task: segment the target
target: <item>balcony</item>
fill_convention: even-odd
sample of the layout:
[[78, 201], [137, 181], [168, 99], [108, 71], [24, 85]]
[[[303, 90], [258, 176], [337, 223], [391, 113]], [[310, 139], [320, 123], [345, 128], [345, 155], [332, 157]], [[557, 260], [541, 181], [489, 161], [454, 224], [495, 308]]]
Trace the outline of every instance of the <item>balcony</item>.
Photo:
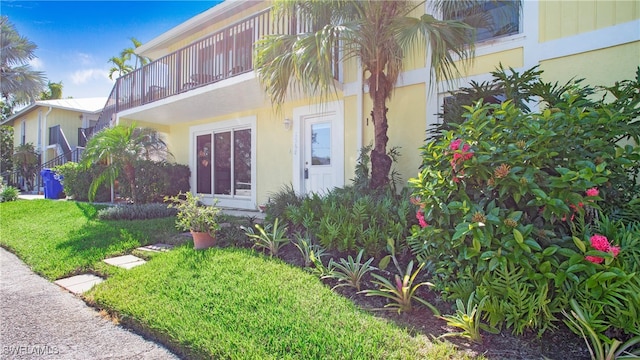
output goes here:
[[[130, 119], [167, 124], [196, 119], [203, 116], [210, 117], [265, 104], [266, 99], [253, 71], [253, 45], [255, 41], [265, 35], [277, 33], [289, 33], [300, 30], [296, 20], [283, 20], [274, 25], [270, 9], [266, 9], [197, 41], [118, 78], [96, 125], [96, 131], [110, 125], [114, 114], [120, 114]], [[180, 114], [180, 118], [176, 118], [176, 114]]]

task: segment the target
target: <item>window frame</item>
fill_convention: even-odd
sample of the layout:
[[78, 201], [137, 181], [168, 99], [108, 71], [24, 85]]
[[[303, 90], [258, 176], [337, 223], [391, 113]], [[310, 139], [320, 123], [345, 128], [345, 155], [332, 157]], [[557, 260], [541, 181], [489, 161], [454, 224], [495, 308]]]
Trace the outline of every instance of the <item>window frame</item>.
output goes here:
[[[253, 116], [238, 119], [199, 125], [190, 127], [190, 141], [189, 150], [191, 173], [191, 188], [193, 193], [201, 196], [205, 204], [213, 204], [215, 198], [218, 202], [217, 205], [223, 207], [228, 207], [248, 209], [256, 209], [256, 169], [257, 165], [256, 156], [256, 118]], [[243, 193], [239, 194], [233, 190], [234, 186], [233, 178], [235, 175], [233, 168], [231, 170], [231, 189], [229, 194], [216, 194], [216, 175], [214, 171], [215, 167], [215, 148], [214, 143], [215, 135], [227, 132], [231, 132], [231, 157], [233, 162], [235, 157], [235, 148], [234, 137], [236, 132], [242, 130], [250, 130], [251, 152], [251, 167], [250, 171], [251, 175], [250, 190], [243, 189]], [[210, 169], [211, 173], [211, 193], [197, 193], [198, 169], [197, 163], [198, 159], [197, 138], [203, 135], [211, 135], [211, 165]]]

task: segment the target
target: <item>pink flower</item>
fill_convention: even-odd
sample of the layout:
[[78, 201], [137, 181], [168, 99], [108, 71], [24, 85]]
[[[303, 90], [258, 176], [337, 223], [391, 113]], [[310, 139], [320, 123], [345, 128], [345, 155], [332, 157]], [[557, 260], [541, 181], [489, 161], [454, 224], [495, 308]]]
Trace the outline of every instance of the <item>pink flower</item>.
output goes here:
[[595, 188], [591, 188], [585, 191], [586, 195], [587, 196], [592, 197], [599, 196], [599, 192], [598, 188], [594, 187]]
[[585, 256], [585, 259], [593, 263], [598, 264], [602, 263], [604, 260], [604, 259], [600, 257], [590, 256]]
[[609, 250], [613, 255], [615, 257], [619, 254], [620, 250], [620, 248], [615, 246], [611, 246], [609, 249]]
[[419, 225], [423, 228], [427, 227], [428, 225], [424, 217], [424, 215], [421, 211], [417, 211], [416, 214], [416, 218], [418, 219], [419, 223]]
[[598, 234], [594, 234], [590, 239], [591, 246], [595, 249], [600, 251], [607, 252], [608, 252], [610, 248], [610, 244], [608, 240], [605, 236]]
[[462, 139], [456, 139], [450, 143], [449, 148], [454, 151], [460, 150], [459, 149], [462, 142]]

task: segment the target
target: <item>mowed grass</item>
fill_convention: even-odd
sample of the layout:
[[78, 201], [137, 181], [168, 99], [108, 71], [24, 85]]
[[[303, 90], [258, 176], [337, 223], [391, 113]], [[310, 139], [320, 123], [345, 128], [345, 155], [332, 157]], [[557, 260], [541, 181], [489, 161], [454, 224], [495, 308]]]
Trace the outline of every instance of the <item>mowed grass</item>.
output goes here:
[[[221, 248], [197, 251], [188, 243], [169, 252], [155, 255], [145, 264], [130, 270], [107, 272], [112, 276], [85, 295], [87, 300], [109, 312], [135, 328], [158, 339], [184, 358], [221, 359], [469, 359], [471, 355], [455, 349], [449, 342], [433, 341], [422, 335], [414, 335], [392, 323], [360, 310], [349, 300], [334, 293], [316, 277], [303, 270], [245, 249]], [[176, 234], [173, 218], [139, 221], [102, 221], [95, 219], [96, 207], [90, 204], [67, 201], [34, 200], [0, 203], [0, 243], [11, 250], [36, 271], [52, 280], [82, 270], [90, 271], [107, 267], [101, 261], [107, 257], [127, 252], [146, 243], [158, 242]]]
[[247, 250], [233, 249], [214, 249], [198, 251], [185, 247], [180, 247], [141, 266], [112, 277], [92, 290], [87, 296], [99, 306], [116, 310], [119, 317], [139, 323], [156, 333], [169, 335], [169, 342], [189, 358], [248, 359], [446, 359], [463, 357], [450, 344], [442, 343], [431, 344], [425, 336], [414, 337], [396, 326], [357, 309], [352, 302], [333, 293], [314, 276], [280, 261], [260, 256]]
[[137, 247], [155, 242], [159, 239], [177, 233], [174, 227], [174, 219], [170, 218], [138, 221], [101, 221], [94, 219], [97, 212], [96, 205], [71, 201], [33, 200], [21, 200], [12, 202], [0, 203], [0, 244], [16, 254], [36, 272], [50, 279], [57, 279], [74, 273], [91, 269], [95, 263], [109, 257], [126, 253]]

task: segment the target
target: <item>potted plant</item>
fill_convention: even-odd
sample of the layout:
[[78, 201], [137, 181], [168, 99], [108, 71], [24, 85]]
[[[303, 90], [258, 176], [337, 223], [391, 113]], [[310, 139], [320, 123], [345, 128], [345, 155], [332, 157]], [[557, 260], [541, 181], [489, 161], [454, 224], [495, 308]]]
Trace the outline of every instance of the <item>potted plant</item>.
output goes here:
[[172, 202], [167, 207], [177, 209], [176, 228], [183, 231], [190, 231], [193, 237], [195, 249], [205, 249], [215, 245], [215, 233], [220, 227], [217, 219], [220, 213], [220, 209], [215, 206], [216, 199], [213, 206], [202, 205], [199, 197], [189, 192], [184, 193], [180, 192], [177, 196], [169, 197], [165, 196], [164, 201]]

